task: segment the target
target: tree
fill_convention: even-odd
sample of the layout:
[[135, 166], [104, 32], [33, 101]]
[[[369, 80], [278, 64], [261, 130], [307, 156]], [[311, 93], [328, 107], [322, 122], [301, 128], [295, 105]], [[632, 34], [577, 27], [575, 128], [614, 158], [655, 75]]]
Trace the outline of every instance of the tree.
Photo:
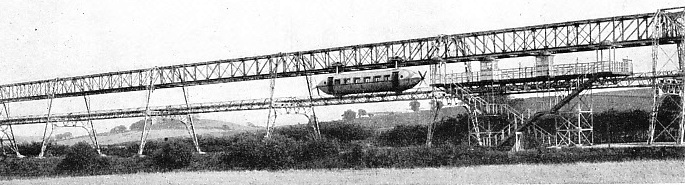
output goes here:
[[110, 164], [109, 160], [106, 158], [100, 157], [95, 149], [91, 147], [88, 143], [84, 142], [80, 142], [68, 148], [66, 154], [65, 158], [61, 160], [56, 167], [57, 172], [68, 173], [70, 172], [73, 173], [96, 174], [98, 170], [105, 169], [109, 168]]
[[72, 137], [72, 133], [68, 132], [66, 132], [64, 133], [55, 135], [55, 139], [57, 140], [61, 140], [68, 139]]
[[131, 124], [129, 127], [129, 130], [134, 131], [142, 131], [144, 127], [144, 122], [145, 124], [144, 120], [140, 120], [136, 122]]
[[441, 101], [431, 100], [429, 104], [431, 105], [431, 109], [434, 110], [440, 110], [443, 106], [443, 102]]
[[122, 125], [118, 125], [120, 126], [117, 126], [111, 129], [110, 132], [112, 134], [114, 134], [126, 132], [127, 129], [126, 126]]
[[192, 158], [192, 148], [186, 144], [181, 142], [167, 142], [160, 148], [154, 151], [152, 158], [156, 165], [161, 168], [167, 170], [175, 169], [179, 169], [187, 166], [191, 164]]
[[367, 114], [366, 110], [362, 109], [359, 109], [358, 112], [358, 116], [361, 117], [367, 115]]
[[410, 105], [412, 111], [416, 112], [420, 110], [419, 107], [420, 109], [420, 102], [416, 100], [412, 100], [414, 101], [411, 101], [409, 105]]
[[354, 120], [356, 117], [356, 113], [350, 109], [346, 110], [341, 116], [342, 116], [344, 121], [348, 122]]

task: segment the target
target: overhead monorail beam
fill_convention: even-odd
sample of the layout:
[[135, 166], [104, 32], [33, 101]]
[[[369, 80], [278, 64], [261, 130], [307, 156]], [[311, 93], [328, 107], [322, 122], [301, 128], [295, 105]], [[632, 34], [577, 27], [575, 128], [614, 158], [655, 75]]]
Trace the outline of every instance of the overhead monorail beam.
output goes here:
[[[402, 66], [430, 65], [433, 58], [442, 58], [452, 62], [479, 60], [486, 58], [503, 58], [536, 55], [542, 52], [561, 53], [595, 50], [605, 47], [609, 44], [622, 47], [632, 47], [649, 45], [655, 40], [651, 39], [654, 14], [650, 13], [540, 25], [424, 38], [332, 48], [258, 56], [160, 67], [156, 68], [114, 72], [74, 77], [0, 85], [0, 102], [30, 101], [49, 98], [50, 93], [56, 98], [122, 92], [143, 90], [152, 78], [154, 89], [264, 79], [269, 78], [270, 66], [274, 66], [278, 77], [302, 76], [305, 72], [313, 74], [333, 73], [332, 67], [339, 64], [347, 70], [368, 70], [392, 67], [394, 63], [388, 60], [397, 56], [404, 60]], [[672, 21], [662, 21], [663, 34], [656, 40], [662, 44], [679, 42], [681, 38]], [[676, 13], [666, 13], [659, 16], [674, 16]]]

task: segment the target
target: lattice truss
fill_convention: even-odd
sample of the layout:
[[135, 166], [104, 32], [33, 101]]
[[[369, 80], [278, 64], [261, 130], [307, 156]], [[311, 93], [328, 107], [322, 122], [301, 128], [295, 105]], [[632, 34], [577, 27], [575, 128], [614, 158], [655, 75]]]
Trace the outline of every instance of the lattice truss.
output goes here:
[[[7, 155], [8, 152], [12, 152], [18, 157], [23, 157], [19, 152], [16, 142], [13, 129], [12, 130], [12, 125], [0, 125], [0, 138], [0, 148], [2, 151], [2, 155]], [[9, 113], [10, 115], [8, 104], [4, 103], [2, 103], [2, 110], [0, 110], [0, 117], [10, 118], [9, 117]]]
[[[685, 95], [685, 47], [682, 42], [685, 41], [685, 7], [659, 10], [654, 16], [654, 22], [663, 23], [655, 25], [652, 37], [655, 41], [652, 48], [652, 72], [675, 69], [679, 75], [652, 79], [653, 97], [653, 107], [650, 119], [649, 136], [648, 143], [652, 143], [658, 141], [674, 141], [678, 144], [683, 144], [683, 139], [685, 136], [685, 103], [682, 99]], [[675, 50], [663, 46], [658, 40], [665, 35], [678, 35], [682, 38], [675, 42], [676, 46]], [[662, 105], [676, 104], [675, 108]]]
[[[69, 122], [130, 117], [149, 117], [225, 111], [265, 109], [274, 108], [273, 102], [287, 102], [300, 107], [422, 99], [432, 99], [431, 91], [417, 91], [400, 94], [378, 93], [361, 94], [340, 98], [334, 97], [300, 98], [281, 100], [272, 98], [211, 103], [190, 104], [185, 90], [185, 86], [308, 75], [334, 72], [335, 66], [340, 66], [350, 71], [395, 67], [394, 58], [402, 58], [401, 66], [424, 65], [434, 64], [436, 57], [450, 63], [525, 56], [536, 56], [542, 53], [565, 53], [594, 50], [609, 44], [619, 47], [635, 47], [654, 44], [654, 53], [658, 53], [660, 44], [680, 43], [683, 39], [683, 7], [656, 12], [655, 13], [621, 16], [470, 33], [360, 45], [223, 60], [90, 75], [20, 83], [0, 85], [0, 102], [5, 103], [9, 102], [56, 98], [131, 91], [148, 90], [146, 108], [91, 111], [85, 113], [51, 114], [49, 104], [48, 115], [10, 117], [0, 120], [3, 129], [4, 141], [14, 134], [6, 134], [10, 124], [46, 123], [45, 136], [53, 122]], [[452, 97], [466, 104], [473, 115], [498, 115], [509, 124], [501, 128], [484, 127], [476, 120], [472, 126], [472, 136], [479, 144], [498, 145], [505, 143], [539, 117], [537, 113], [527, 117], [505, 105], [490, 103], [474, 95], [487, 91], [477, 88], [463, 87], [453, 82], [440, 87]], [[606, 87], [645, 86], [645, 82], [666, 76], [682, 77], [682, 66], [677, 72], [657, 70], [644, 74], [590, 80], [583, 82], [584, 86], [591, 85]], [[154, 107], [149, 106], [149, 100], [153, 89], [183, 87], [186, 104]], [[558, 91], [570, 85], [556, 82], [532, 82], [528, 84], [515, 84], [510, 93], [535, 92], [530, 86], [541, 86], [543, 90]], [[142, 154], [145, 137], [146, 133], [141, 138], [140, 154]], [[560, 107], [554, 106], [550, 112], [556, 112]], [[678, 56], [683, 59], [682, 45]], [[43, 152], [47, 140], [44, 136]], [[656, 80], [651, 83], [657, 89]], [[189, 123], [192, 132], [192, 118]], [[660, 127], [668, 127], [660, 122]], [[654, 61], [659, 57], [655, 54]]]
[[[162, 88], [249, 80], [270, 79], [270, 71], [276, 71], [278, 77], [303, 76], [305, 71], [315, 74], [333, 72], [333, 66], [340, 65], [349, 70], [367, 70], [390, 67], [394, 65], [389, 59], [399, 57], [406, 61], [404, 65], [428, 65], [432, 59], [438, 57], [447, 59], [451, 62], [459, 62], [489, 58], [503, 58], [536, 55], [541, 52], [562, 53], [593, 50], [603, 42], [607, 41], [623, 47], [631, 47], [652, 44], [653, 29], [648, 29], [653, 25], [655, 14], [651, 13], [539, 25], [506, 29], [431, 37], [425, 38], [341, 47], [240, 58], [161, 67], [156, 70], [142, 69], [29, 82], [4, 85], [0, 86], [0, 101], [4, 102], [42, 99], [46, 99], [53, 93], [57, 98], [73, 96], [143, 90], [148, 86], [148, 76], [154, 76], [152, 85], [156, 88]], [[659, 42], [666, 42], [679, 39], [673, 22], [659, 22], [663, 30]], [[663, 13], [662, 16], [672, 16], [673, 13]]]

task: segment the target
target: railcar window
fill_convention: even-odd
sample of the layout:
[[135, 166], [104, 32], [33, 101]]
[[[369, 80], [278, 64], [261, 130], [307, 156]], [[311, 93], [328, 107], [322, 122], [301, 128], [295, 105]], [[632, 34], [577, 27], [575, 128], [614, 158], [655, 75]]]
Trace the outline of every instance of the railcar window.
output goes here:
[[383, 81], [390, 81], [390, 75], [384, 75], [383, 77]]
[[374, 82], [378, 82], [381, 81], [381, 76], [374, 76]]
[[350, 79], [349, 78], [345, 78], [344, 80], [343, 78], [343, 84], [349, 84], [350, 83]]
[[340, 79], [335, 79], [334, 82], [335, 85], [340, 85], [341, 81]]
[[354, 80], [353, 80], [355, 84], [357, 83], [361, 83], [361, 78], [354, 78]]
[[364, 83], [370, 83], [371, 81], [371, 77], [364, 77]]
[[400, 78], [403, 78], [403, 75], [400, 75]]

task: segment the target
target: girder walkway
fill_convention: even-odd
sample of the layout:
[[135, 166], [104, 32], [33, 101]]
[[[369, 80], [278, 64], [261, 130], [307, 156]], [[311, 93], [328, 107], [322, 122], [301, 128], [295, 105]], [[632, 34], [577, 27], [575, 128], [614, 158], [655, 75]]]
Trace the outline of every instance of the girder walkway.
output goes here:
[[[10, 84], [0, 85], [0, 102], [10, 102], [111, 93], [145, 90], [151, 86], [156, 89], [251, 80], [268, 79], [274, 71], [277, 77], [288, 77], [335, 72], [334, 67], [339, 66], [349, 71], [368, 70], [391, 67], [395, 65], [391, 58], [400, 58], [404, 61], [400, 66], [430, 65], [433, 58], [442, 58], [452, 62], [458, 62], [480, 60], [487, 58], [505, 58], [537, 55], [544, 52], [561, 53], [596, 50], [607, 42], [620, 47], [634, 47], [650, 45], [655, 42], [662, 44], [671, 44], [681, 40], [676, 24], [671, 17], [677, 17], [678, 13], [642, 14], [610, 17], [522, 27], [405, 40], [303, 51], [230, 59], [135, 70], [123, 71]], [[658, 23], [662, 34], [653, 34], [654, 21], [655, 15], [662, 17]], [[659, 35], [660, 38], [652, 39], [653, 35]]]

